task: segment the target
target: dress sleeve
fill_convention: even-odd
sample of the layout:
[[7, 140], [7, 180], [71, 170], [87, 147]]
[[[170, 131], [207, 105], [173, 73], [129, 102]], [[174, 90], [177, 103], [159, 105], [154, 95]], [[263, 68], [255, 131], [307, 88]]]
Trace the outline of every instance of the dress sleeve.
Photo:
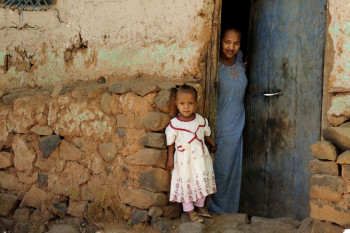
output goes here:
[[170, 123], [165, 130], [166, 138], [167, 145], [171, 145], [174, 144], [177, 136], [177, 131], [170, 126]]
[[205, 123], [204, 132], [204, 136], [210, 136], [211, 134], [211, 130], [209, 126], [208, 120], [205, 118], [204, 118], [206, 125]]

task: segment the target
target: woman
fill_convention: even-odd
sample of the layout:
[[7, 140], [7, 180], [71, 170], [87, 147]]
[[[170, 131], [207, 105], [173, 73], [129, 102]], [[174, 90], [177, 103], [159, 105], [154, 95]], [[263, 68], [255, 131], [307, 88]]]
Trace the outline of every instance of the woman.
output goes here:
[[240, 49], [241, 37], [241, 33], [236, 28], [228, 27], [222, 32], [221, 46], [219, 60], [219, 79], [218, 98], [217, 111], [216, 134], [217, 151], [214, 157], [214, 170], [217, 187], [217, 193], [211, 196], [210, 208], [211, 212], [222, 212], [237, 213], [239, 209], [239, 202], [241, 182], [243, 146], [243, 139], [242, 132], [244, 127], [245, 121], [244, 98], [247, 81], [244, 64], [242, 60], [243, 53]]

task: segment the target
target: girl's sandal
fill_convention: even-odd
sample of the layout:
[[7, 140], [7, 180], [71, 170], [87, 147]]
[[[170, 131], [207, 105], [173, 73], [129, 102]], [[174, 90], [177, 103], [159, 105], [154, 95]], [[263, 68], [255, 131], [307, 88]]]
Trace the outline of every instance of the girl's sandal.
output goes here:
[[204, 217], [212, 218], [210, 217], [212, 217], [208, 211], [207, 209], [203, 208], [197, 208], [197, 210], [198, 214]]
[[199, 223], [203, 222], [203, 218], [200, 216], [199, 215], [199, 214], [195, 212], [196, 213], [189, 214], [188, 212], [189, 217], [191, 222], [195, 222]]

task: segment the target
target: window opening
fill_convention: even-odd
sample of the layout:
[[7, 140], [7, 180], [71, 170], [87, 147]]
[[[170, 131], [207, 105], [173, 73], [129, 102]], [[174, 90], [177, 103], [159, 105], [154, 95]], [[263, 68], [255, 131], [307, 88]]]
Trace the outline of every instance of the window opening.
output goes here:
[[39, 8], [43, 9], [41, 8], [45, 7], [48, 9], [50, 4], [52, 4], [53, 0], [8, 0], [5, 2], [5, 6], [12, 7], [16, 9], [20, 7], [22, 11], [26, 8], [30, 8], [30, 6], [32, 10]]

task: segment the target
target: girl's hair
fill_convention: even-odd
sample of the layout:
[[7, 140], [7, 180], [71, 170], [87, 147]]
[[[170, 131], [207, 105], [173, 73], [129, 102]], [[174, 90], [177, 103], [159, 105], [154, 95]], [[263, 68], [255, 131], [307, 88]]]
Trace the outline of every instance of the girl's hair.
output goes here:
[[176, 117], [174, 116], [178, 115], [178, 111], [176, 105], [176, 94], [177, 96], [178, 91], [186, 91], [193, 92], [194, 96], [195, 94], [195, 98], [197, 101], [197, 91], [193, 86], [187, 85], [186, 83], [182, 85], [176, 85], [175, 87], [171, 88], [171, 96], [170, 111], [169, 115], [172, 117]]
[[233, 30], [239, 32], [239, 33], [241, 36], [242, 38], [242, 34], [240, 28], [238, 26], [229, 24], [225, 24], [227, 25], [223, 25], [221, 29], [220, 42], [222, 42], [222, 40], [226, 31], [231, 30]]

